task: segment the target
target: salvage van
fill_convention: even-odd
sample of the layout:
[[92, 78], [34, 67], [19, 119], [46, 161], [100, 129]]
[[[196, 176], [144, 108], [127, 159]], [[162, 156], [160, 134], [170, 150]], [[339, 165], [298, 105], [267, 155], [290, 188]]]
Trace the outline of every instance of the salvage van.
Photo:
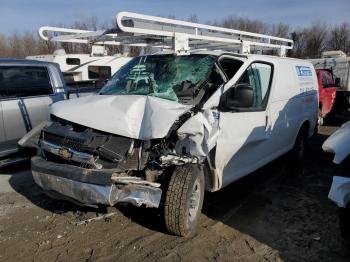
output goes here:
[[[128, 33], [133, 44], [141, 39], [140, 46], [150, 43], [170, 50], [150, 55], [143, 55], [132, 59], [113, 76], [97, 95], [53, 104], [51, 111], [51, 120], [41, 129], [28, 134], [23, 140], [37, 141], [39, 154], [31, 159], [33, 177], [36, 183], [51, 196], [90, 206], [107, 205], [111, 206], [123, 202], [161, 209], [166, 229], [173, 234], [183, 236], [193, 235], [201, 213], [205, 191], [217, 191], [290, 151], [298, 158], [303, 156], [307, 139], [313, 134], [317, 123], [318, 109], [318, 84], [315, 71], [311, 62], [283, 57], [285, 49], [293, 48], [291, 40], [163, 18], [123, 12], [118, 14], [116, 31], [125, 39]], [[281, 51], [279, 56], [271, 56], [248, 54], [257, 48]], [[240, 53], [227, 52], [238, 46]], [[248, 43], [243, 41], [244, 37], [250, 39]], [[168, 26], [160, 28], [161, 22]]]

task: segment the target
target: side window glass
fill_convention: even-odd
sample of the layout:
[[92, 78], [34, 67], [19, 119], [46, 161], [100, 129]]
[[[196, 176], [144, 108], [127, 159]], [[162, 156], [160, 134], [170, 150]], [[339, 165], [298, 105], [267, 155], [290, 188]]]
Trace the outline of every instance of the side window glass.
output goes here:
[[243, 75], [238, 84], [249, 84], [253, 89], [254, 97], [254, 101], [253, 108], [263, 108], [266, 106], [272, 77], [272, 66], [268, 64], [260, 63], [254, 63], [249, 67]]
[[67, 58], [66, 61], [67, 65], [80, 65], [80, 59], [78, 58]]
[[324, 88], [332, 87], [333, 85], [333, 80], [331, 74], [327, 72], [328, 73], [323, 73], [322, 80], [322, 84]]
[[33, 96], [53, 94], [49, 76], [46, 67], [32, 66], [2, 66], [0, 69], [0, 76], [1, 88], [0, 92], [4, 94], [4, 96], [9, 97], [24, 97]]
[[110, 78], [111, 76], [111, 67], [105, 66], [89, 66], [88, 69], [88, 75], [90, 79], [94, 79], [105, 80]]
[[328, 81], [326, 75], [327, 74], [322, 74], [322, 87], [326, 87], [328, 85]]

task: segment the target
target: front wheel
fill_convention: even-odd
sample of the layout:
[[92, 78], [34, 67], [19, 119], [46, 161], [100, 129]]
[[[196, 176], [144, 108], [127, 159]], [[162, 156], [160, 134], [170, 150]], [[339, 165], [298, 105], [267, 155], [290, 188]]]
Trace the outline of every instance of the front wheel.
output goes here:
[[188, 237], [195, 234], [196, 229], [202, 209], [204, 196], [204, 175], [200, 166], [194, 165], [184, 165], [182, 166], [177, 166], [171, 175], [168, 187], [165, 193], [164, 210], [164, 220], [166, 228], [170, 234]]

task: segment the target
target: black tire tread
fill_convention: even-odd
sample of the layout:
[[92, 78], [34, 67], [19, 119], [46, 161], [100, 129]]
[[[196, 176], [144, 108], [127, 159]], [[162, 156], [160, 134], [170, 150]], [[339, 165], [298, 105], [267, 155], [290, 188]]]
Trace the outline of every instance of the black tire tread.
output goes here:
[[187, 195], [188, 189], [193, 178], [191, 177], [193, 176], [192, 172], [193, 170], [190, 165], [185, 165], [176, 167], [171, 177], [169, 182], [165, 200], [164, 209], [164, 215], [165, 225], [169, 233], [182, 236], [187, 236], [189, 233], [189, 231], [185, 224], [187, 213]]

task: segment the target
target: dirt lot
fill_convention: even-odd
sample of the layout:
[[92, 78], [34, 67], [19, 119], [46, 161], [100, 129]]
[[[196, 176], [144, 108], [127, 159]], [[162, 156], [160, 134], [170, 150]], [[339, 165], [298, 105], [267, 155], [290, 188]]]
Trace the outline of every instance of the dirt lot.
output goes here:
[[323, 153], [320, 148], [323, 140], [336, 128], [324, 127], [317, 136], [312, 139], [307, 159], [301, 167], [289, 162], [287, 157], [282, 157], [269, 165], [219, 192], [206, 194], [203, 213], [197, 235], [192, 238], [182, 238], [166, 234], [156, 210], [126, 206], [101, 210], [87, 209], [65, 202], [50, 199], [34, 184], [29, 171], [19, 171], [20, 166], [0, 175], [0, 261], [156, 261], [282, 261], [350, 261], [350, 249], [339, 235], [337, 208], [327, 197], [333, 174], [345, 175], [347, 168], [334, 166], [331, 162], [331, 157]]

